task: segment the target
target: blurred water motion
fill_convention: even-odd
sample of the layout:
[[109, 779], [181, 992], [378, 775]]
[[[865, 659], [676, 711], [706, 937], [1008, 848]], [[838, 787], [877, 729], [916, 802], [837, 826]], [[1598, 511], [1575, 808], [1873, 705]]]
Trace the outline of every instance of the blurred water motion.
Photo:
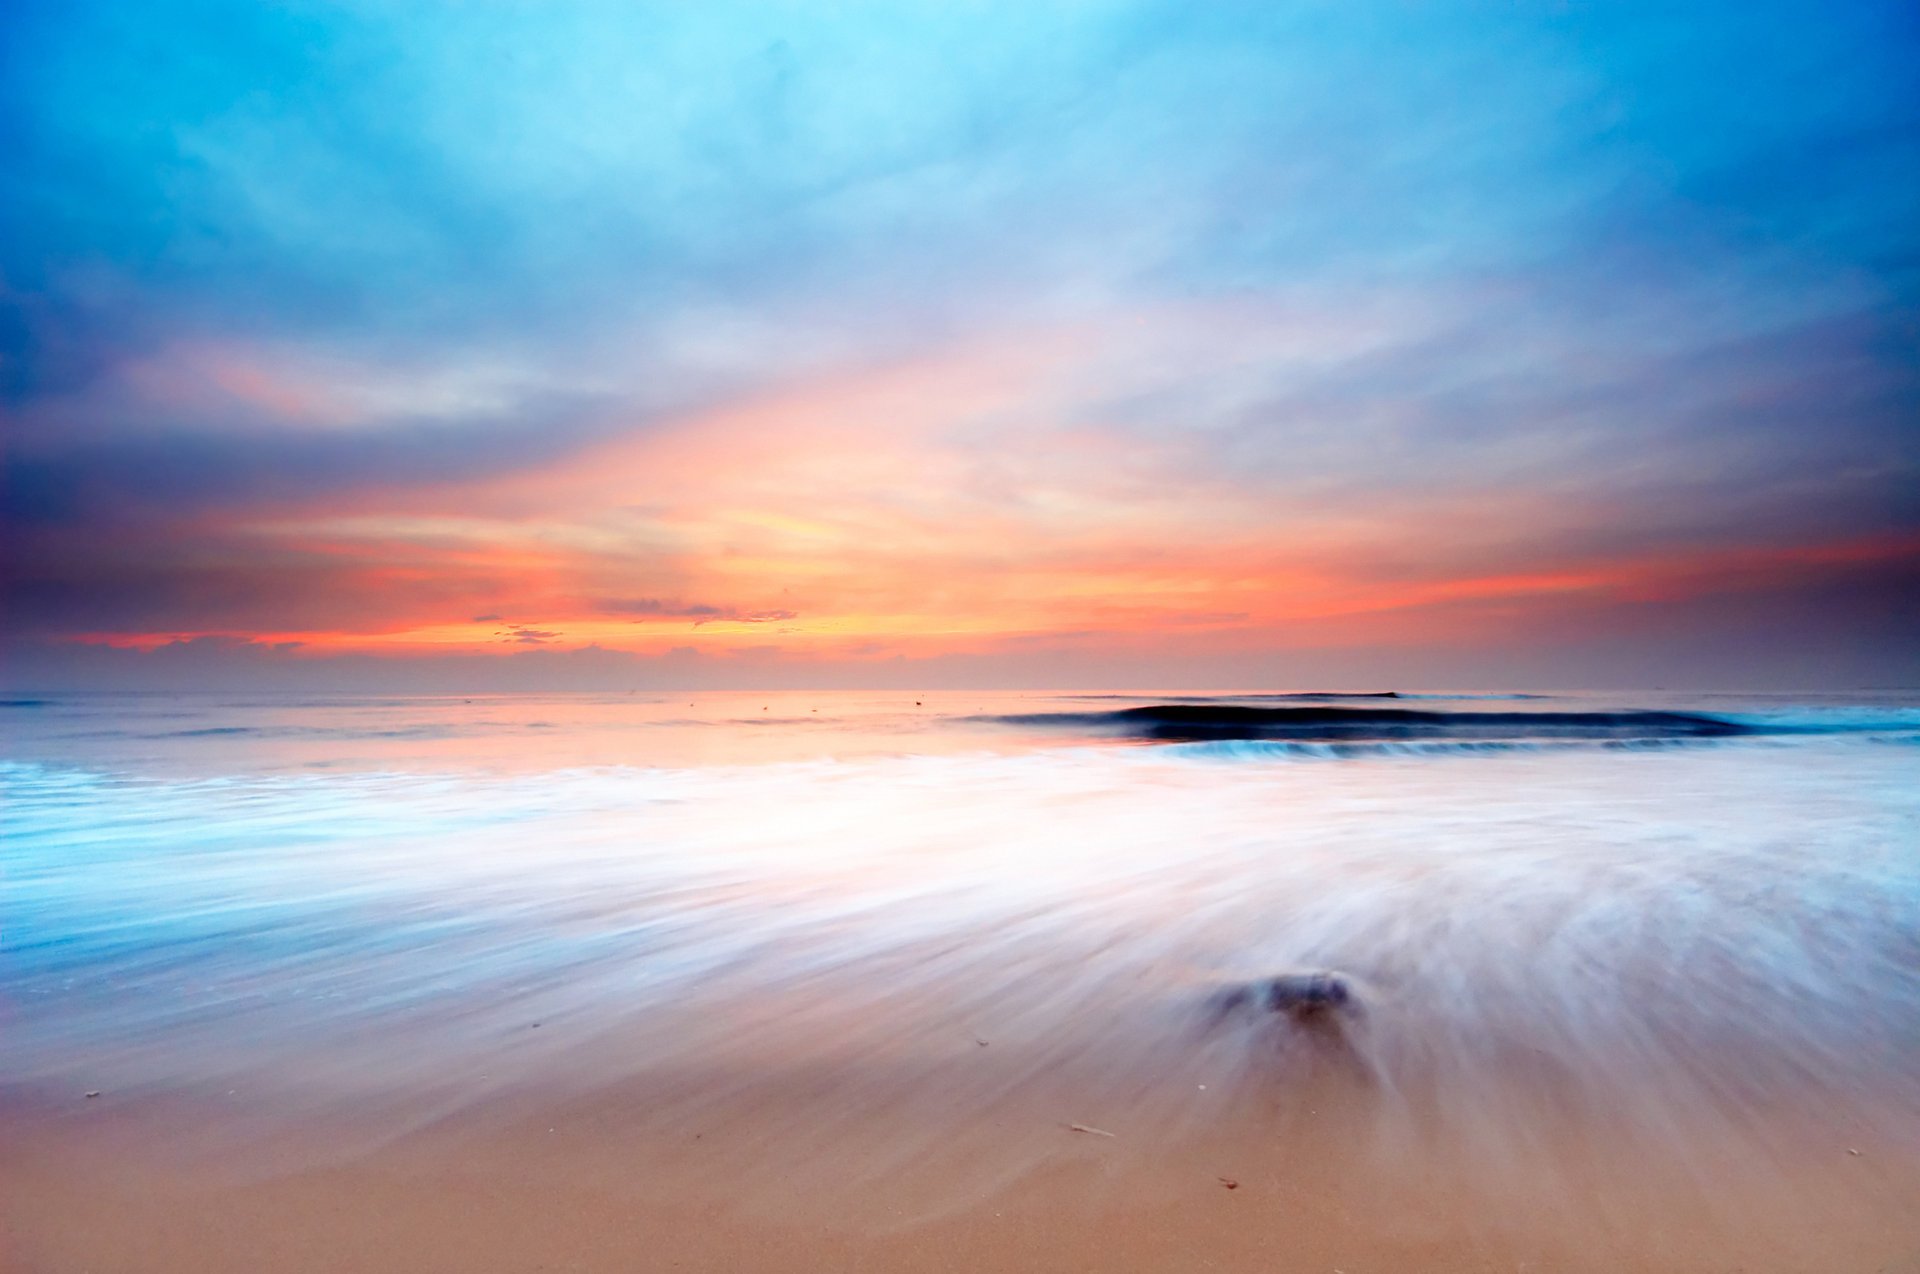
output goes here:
[[[379, 1108], [389, 1133], [540, 1090], [584, 1092], [646, 1082], [648, 1118], [675, 1120], [747, 1089], [804, 1076], [814, 1095], [760, 1137], [769, 1171], [874, 1112], [913, 1106], [912, 1137], [889, 1137], [889, 1160], [962, 1144], [1007, 1111], [1070, 1110], [1149, 1144], [1288, 1120], [1309, 1100], [1344, 1112], [1343, 1150], [1417, 1175], [1444, 1161], [1477, 1163], [1507, 1188], [1567, 1185], [1609, 1154], [1705, 1177], [1788, 1161], [1809, 1137], [1872, 1134], [1880, 1150], [1920, 1154], [1920, 715], [1900, 703], [1650, 705], [1739, 724], [1725, 731], [1568, 737], [1564, 722], [1372, 739], [1232, 740], [1140, 747], [1085, 728], [1084, 715], [1126, 709], [1091, 701], [710, 696], [702, 700], [266, 701], [77, 698], [8, 708], [12, 759], [4, 765], [4, 1084], [140, 1093], [236, 1091], [261, 1098], [232, 1127]], [[1313, 1023], [1221, 995], [1279, 974], [1337, 971], [1354, 998]], [[1540, 711], [1617, 714], [1650, 704], [1559, 701]], [[1422, 712], [1478, 711], [1436, 699]]]

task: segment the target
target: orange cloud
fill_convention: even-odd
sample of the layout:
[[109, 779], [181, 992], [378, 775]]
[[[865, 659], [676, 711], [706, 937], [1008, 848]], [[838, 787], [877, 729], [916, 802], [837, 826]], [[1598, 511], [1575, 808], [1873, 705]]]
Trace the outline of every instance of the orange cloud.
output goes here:
[[[800, 658], [856, 658], [875, 650], [937, 656], [1064, 640], [1117, 649], [1175, 639], [1190, 649], [1251, 651], [1314, 643], [1461, 640], [1526, 610], [1586, 597], [1638, 605], [1760, 588], [1842, 566], [1920, 554], [1914, 540], [1857, 538], [1825, 544], [1604, 553], [1527, 545], [1578, 542], [1580, 529], [1606, 523], [1605, 511], [1527, 484], [1409, 484], [1363, 501], [1312, 484], [1254, 480], [1200, 462], [1206, 442], [1176, 429], [1128, 430], [1071, 408], [1129, 347], [1119, 326], [1084, 324], [1002, 335], [879, 366], [800, 379], [723, 407], [632, 427], [548, 466], [484, 480], [359, 491], [321, 506], [236, 515], [215, 531], [283, 576], [284, 622], [249, 607], [190, 631], [90, 632], [87, 639], [148, 646], [200, 635], [241, 636], [317, 652], [498, 652], [534, 643], [657, 653], [676, 647], [721, 650], [747, 636]], [[1378, 335], [1368, 322], [1319, 333], [1304, 319], [1261, 328], [1261, 339], [1294, 341], [1301, 359], [1365, 349]], [[1251, 316], [1225, 311], [1200, 324], [1187, 353], [1196, 360], [1241, 358]], [[240, 365], [220, 372], [230, 391], [264, 400], [284, 388]]]

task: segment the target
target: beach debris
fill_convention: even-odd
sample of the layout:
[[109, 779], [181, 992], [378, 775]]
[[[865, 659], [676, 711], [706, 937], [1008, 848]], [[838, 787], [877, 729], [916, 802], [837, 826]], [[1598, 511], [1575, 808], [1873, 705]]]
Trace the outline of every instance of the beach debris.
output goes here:
[[1851, 1156], [1858, 1156], [1862, 1153], [1857, 1148], [1849, 1147], [1847, 1152]]
[[1065, 1125], [1069, 1130], [1079, 1133], [1089, 1134], [1107, 1138], [1115, 1138], [1117, 1134], [1097, 1128], [1077, 1123], [1070, 1123]]
[[1234, 1190], [1238, 1188], [1239, 1184], [1237, 1180], [1224, 1176], [1216, 1178], [1227, 1190]]

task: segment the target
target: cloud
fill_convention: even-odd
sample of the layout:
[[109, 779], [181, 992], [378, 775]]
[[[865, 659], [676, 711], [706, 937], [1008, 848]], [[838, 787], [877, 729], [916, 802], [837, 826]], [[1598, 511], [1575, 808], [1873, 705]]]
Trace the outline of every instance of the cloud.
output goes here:
[[[8, 161], [0, 210], [0, 406], [9, 424], [0, 484], [0, 599], [17, 634], [66, 641], [241, 633], [283, 640], [460, 641], [462, 626], [501, 625], [501, 645], [657, 640], [662, 627], [809, 622], [782, 637], [973, 656], [1000, 647], [1118, 650], [1164, 628], [1199, 646], [1223, 627], [1278, 646], [1313, 615], [1386, 613], [1505, 581], [1617, 577], [1620, 563], [1730, 561], [1904, 535], [1920, 527], [1920, 271], [1920, 100], [1909, 6], [1711, 3], [1653, 20], [1596, 10], [1545, 13], [1100, 3], [1013, 13], [963, 7], [815, 12], [755, 4], [283, 8], [203, 0], [27, 2], [11, 11], [0, 66]], [[1552, 610], [1537, 587], [1502, 604]]]
[[540, 645], [550, 643], [564, 636], [560, 631], [541, 630], [523, 626], [514, 626], [497, 634], [499, 640], [517, 644]]
[[693, 617], [716, 617], [728, 613], [728, 608], [698, 603], [688, 604], [668, 602], [655, 598], [611, 598], [601, 600], [596, 604], [603, 613], [641, 617], [682, 618]]
[[595, 608], [604, 613], [632, 617], [636, 623], [659, 618], [665, 620], [694, 619], [696, 627], [720, 620], [755, 624], [799, 618], [796, 612], [782, 609], [746, 610], [737, 607], [700, 603], [670, 602], [655, 598], [611, 598], [598, 601]]

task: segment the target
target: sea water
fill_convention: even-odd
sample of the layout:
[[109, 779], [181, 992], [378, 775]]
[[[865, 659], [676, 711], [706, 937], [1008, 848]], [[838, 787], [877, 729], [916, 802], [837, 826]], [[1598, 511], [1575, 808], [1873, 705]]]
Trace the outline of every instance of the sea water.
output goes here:
[[[936, 1124], [979, 1119], [1022, 1083], [1070, 1076], [1074, 1091], [1161, 1129], [1232, 1117], [1232, 1095], [1293, 1065], [1347, 1070], [1396, 1156], [1442, 1145], [1544, 1173], [1569, 1167], [1539, 1133], [1547, 1117], [1604, 1130], [1634, 1153], [1713, 1164], [1764, 1156], [1779, 1114], [1874, 1131], [1879, 1145], [1920, 1152], [1920, 704], [1901, 696], [1689, 698], [1668, 695], [990, 694], [948, 692], [427, 698], [57, 695], [8, 701], [0, 779], [0, 1083], [26, 1091], [271, 1092], [281, 1110], [479, 1108], [510, 1087], [659, 1074], [920, 1069], [989, 1045], [1020, 1062], [971, 1094], [949, 1082]], [[1355, 1000], [1325, 1024], [1220, 1010], [1223, 994], [1277, 975], [1320, 970], [1345, 978]]]

